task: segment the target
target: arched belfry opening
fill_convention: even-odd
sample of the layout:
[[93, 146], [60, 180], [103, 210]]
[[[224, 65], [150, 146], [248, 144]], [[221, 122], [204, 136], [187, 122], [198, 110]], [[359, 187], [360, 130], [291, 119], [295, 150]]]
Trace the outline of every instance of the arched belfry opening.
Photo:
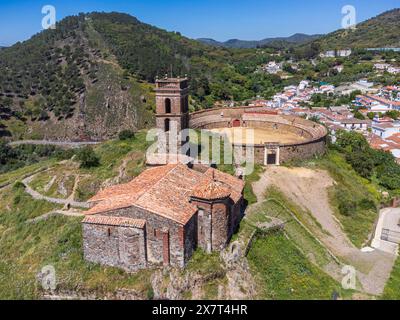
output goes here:
[[165, 119], [164, 124], [164, 130], [165, 132], [169, 132], [170, 130], [170, 119], [166, 118], [168, 119]]
[[165, 112], [166, 114], [170, 114], [172, 111], [171, 104], [171, 100], [170, 98], [166, 98], [165, 101]]
[[[166, 139], [159, 139], [158, 146], [159, 153], [168, 153], [170, 150], [182, 152], [181, 147], [183, 146], [184, 142], [182, 135], [182, 130], [187, 129], [189, 124], [189, 114], [187, 109], [189, 93], [189, 83], [187, 78], [170, 78], [166, 77], [162, 79], [156, 79], [156, 86], [155, 90], [156, 94], [156, 127], [162, 132], [168, 133], [169, 141], [163, 141]], [[173, 149], [170, 145], [171, 142], [176, 140], [178, 144], [178, 150], [175, 146]], [[177, 135], [176, 139], [171, 135], [176, 133]]]

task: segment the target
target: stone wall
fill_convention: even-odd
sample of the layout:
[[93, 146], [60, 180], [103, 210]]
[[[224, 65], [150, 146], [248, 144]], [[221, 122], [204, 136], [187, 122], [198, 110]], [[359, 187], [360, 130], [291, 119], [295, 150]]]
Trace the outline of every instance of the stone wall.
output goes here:
[[198, 215], [198, 232], [197, 236], [198, 242], [198, 246], [208, 253], [215, 251], [219, 251], [225, 248], [238, 224], [240, 222], [237, 216], [240, 205], [240, 202], [235, 205], [227, 202], [230, 200], [208, 202], [208, 201], [197, 199], [192, 199], [192, 203], [198, 206], [199, 210]]
[[[294, 160], [301, 160], [310, 159], [316, 156], [319, 156], [324, 154], [326, 150], [326, 142], [325, 138], [321, 138], [321, 139], [317, 141], [313, 141], [300, 144], [286, 145], [281, 145], [279, 148], [279, 159], [280, 163], [283, 163]], [[245, 159], [247, 152], [251, 153], [251, 149], [255, 150], [254, 151], [254, 160], [256, 164], [264, 165], [265, 149], [265, 145], [258, 145], [254, 146], [235, 146], [235, 150], [237, 155], [242, 156], [242, 159]]]
[[[172, 266], [179, 267], [184, 267], [191, 255], [185, 252], [190, 246], [189, 242], [194, 240], [190, 237], [190, 232], [194, 226], [187, 226], [189, 232], [185, 232], [184, 227], [182, 224], [140, 208], [131, 207], [113, 211], [107, 214], [110, 216], [125, 217], [136, 219], [142, 219], [146, 220], [147, 259], [150, 263], [157, 264], [161, 264], [165, 263], [164, 258], [167, 249], [169, 254], [169, 262]], [[169, 247], [170, 248], [165, 248], [165, 234], [168, 234], [168, 239]], [[195, 220], [191, 219], [187, 224], [193, 224]]]
[[228, 210], [229, 205], [225, 202], [217, 202], [212, 205], [212, 245], [213, 251], [219, 251], [223, 250], [226, 246], [230, 238], [230, 223], [231, 219], [230, 215], [234, 213]]
[[291, 145], [287, 145], [280, 147], [280, 162], [283, 163], [293, 160], [310, 159], [315, 156], [319, 156], [323, 155], [326, 151], [326, 138], [324, 137], [319, 140], [310, 142], [303, 144]]
[[184, 243], [185, 251], [184, 250], [185, 263], [190, 260], [190, 259], [197, 247], [197, 233], [198, 223], [197, 219], [198, 217], [196, 213], [187, 224], [186, 224], [184, 228], [184, 232], [182, 236], [182, 239]]
[[145, 240], [146, 236], [144, 230], [131, 227], [121, 227], [92, 224], [83, 224], [83, 242], [84, 258], [88, 261], [105, 265], [124, 268], [127, 271], [135, 271], [146, 267], [146, 255]]

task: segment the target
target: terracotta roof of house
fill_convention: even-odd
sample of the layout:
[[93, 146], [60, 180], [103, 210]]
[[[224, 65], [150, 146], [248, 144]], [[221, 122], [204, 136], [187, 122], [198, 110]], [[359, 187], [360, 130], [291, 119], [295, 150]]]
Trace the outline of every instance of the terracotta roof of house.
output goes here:
[[104, 225], [113, 226], [132, 227], [136, 228], [143, 229], [146, 223], [146, 220], [138, 219], [134, 219], [122, 217], [105, 216], [99, 215], [94, 215], [90, 216], [86, 216], [82, 222], [82, 223], [89, 224], [93, 224]]
[[366, 95], [367, 98], [377, 101], [386, 105], [389, 105], [400, 106], [400, 102], [398, 101], [392, 101], [382, 97], [369, 95]]
[[399, 133], [392, 135], [385, 140], [390, 140], [390, 141], [395, 143], [399, 145], [400, 147], [400, 133]]
[[374, 129], [375, 128], [382, 129], [386, 129], [395, 128], [395, 126], [391, 123], [380, 123], [378, 124], [373, 124]]
[[352, 119], [347, 119], [341, 120], [341, 123], [346, 124], [370, 124], [373, 122], [370, 120], [363, 120], [355, 118], [350, 118]]
[[368, 140], [370, 145], [373, 149], [388, 151], [393, 150], [391, 149], [396, 149], [396, 144], [392, 142], [388, 141], [386, 141], [377, 135], [373, 134], [372, 133]]
[[[224, 185], [225, 188], [230, 189], [230, 196], [235, 203], [240, 199], [244, 186], [244, 182], [234, 177], [211, 168], [204, 173], [189, 169], [186, 165], [180, 164], [170, 164], [160, 167], [152, 168], [145, 171], [129, 183], [122, 185], [110, 187], [100, 192], [89, 201], [95, 203], [95, 206], [86, 212], [87, 216], [135, 206], [172, 220], [182, 224], [186, 224], [197, 210], [196, 206], [190, 203], [190, 198], [194, 189], [200, 185], [205, 180], [212, 182], [212, 176], [214, 175], [216, 181]], [[214, 189], [217, 195], [220, 196], [220, 190]]]

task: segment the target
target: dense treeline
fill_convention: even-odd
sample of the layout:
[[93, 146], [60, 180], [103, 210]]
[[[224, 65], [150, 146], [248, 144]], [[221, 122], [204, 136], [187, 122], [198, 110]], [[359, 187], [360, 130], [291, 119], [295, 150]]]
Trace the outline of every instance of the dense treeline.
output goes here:
[[[71, 117], [74, 113], [78, 104], [82, 103], [92, 84], [98, 81], [99, 64], [110, 57], [111, 52], [125, 72], [126, 77], [132, 76], [142, 81], [153, 82], [156, 76], [162, 77], [166, 74], [189, 75], [194, 106], [199, 108], [212, 106], [216, 101], [223, 100], [243, 101], [257, 96], [268, 98], [286, 85], [295, 84], [300, 80], [325, 81], [336, 85], [366, 77], [379, 83], [388, 84], [399, 81], [399, 76], [385, 75], [372, 79], [373, 54], [361, 49], [355, 50], [350, 58], [326, 59], [322, 60], [318, 58], [319, 53], [327, 49], [326, 42], [331, 44], [331, 49], [382, 45], [387, 42], [394, 46], [399, 41], [397, 29], [400, 14], [400, 10], [394, 10], [364, 23], [360, 24], [355, 32], [343, 35], [343, 31], [339, 31], [305, 45], [287, 47], [283, 46], [278, 57], [276, 47], [252, 49], [231, 49], [209, 46], [184, 37], [177, 32], [168, 32], [141, 22], [128, 14], [114, 13], [94, 13], [68, 17], [59, 22], [55, 30], [46, 30], [34, 36], [29, 40], [0, 51], [0, 107], [3, 109], [1, 119], [12, 116], [22, 120], [26, 119], [44, 121], [53, 116], [60, 119]], [[272, 60], [285, 61], [283, 68], [285, 77], [258, 72], [259, 67]], [[398, 59], [398, 54], [384, 53], [384, 60]], [[344, 66], [343, 72], [339, 73], [335, 68], [339, 63]], [[292, 68], [289, 58], [298, 63], [298, 68]], [[371, 37], [377, 41], [370, 41]]]
[[400, 35], [398, 31], [400, 28], [400, 9], [394, 9], [383, 13], [374, 18], [368, 20], [357, 25], [356, 30], [341, 29], [325, 36], [319, 39], [314, 42], [326, 50], [353, 48], [360, 48], [393, 47], [400, 47]]
[[279, 89], [281, 81], [279, 77], [254, 73], [258, 66], [269, 61], [270, 57], [268, 50], [239, 50], [210, 47], [186, 38], [175, 32], [168, 32], [141, 22], [129, 15], [118, 13], [92, 13], [68, 17], [58, 23], [56, 30], [47, 30], [36, 35], [29, 40], [0, 51], [0, 102], [7, 107], [13, 106], [13, 111], [18, 110], [20, 118], [25, 117], [34, 120], [46, 120], [52, 112], [59, 118], [71, 116], [81, 95], [88, 91], [88, 86], [97, 81], [98, 61], [108, 58], [110, 52], [115, 55], [120, 66], [124, 69], [126, 74], [148, 82], [154, 82], [156, 76], [162, 77], [166, 74], [182, 75], [189, 74], [191, 82], [191, 94], [200, 107], [211, 106], [216, 100], [235, 100], [240, 101], [252, 98], [257, 95], [270, 96]]
[[279, 77], [262, 74], [255, 74], [254, 72], [260, 64], [270, 61], [270, 56], [266, 50], [241, 50], [218, 48], [204, 45], [196, 41], [188, 39], [175, 32], [168, 32], [140, 22], [130, 15], [118, 13], [93, 13], [89, 15], [94, 28], [99, 32], [118, 59], [120, 65], [126, 70], [144, 80], [152, 83], [157, 76], [162, 77], [166, 74], [182, 75], [190, 75], [192, 95], [202, 106], [209, 106], [217, 100], [235, 100], [240, 101], [254, 97], [259, 94], [269, 96], [277, 90], [274, 85], [281, 82]]
[[48, 116], [47, 112], [53, 112], [56, 117], [67, 117], [72, 115], [80, 94], [85, 91], [84, 75], [93, 80], [96, 76], [97, 64], [91, 60], [91, 53], [84, 40], [83, 33], [85, 26], [84, 14], [67, 18], [58, 23], [56, 30], [47, 30], [34, 36], [29, 40], [22, 43], [18, 43], [11, 47], [1, 50], [0, 55], [0, 97], [2, 97], [2, 104], [6, 106], [15, 105], [27, 116], [36, 119], [46, 119]]
[[389, 152], [372, 149], [366, 139], [359, 133], [343, 131], [339, 131], [337, 134], [337, 138], [336, 147], [345, 154], [347, 162], [352, 166], [355, 171], [363, 177], [370, 180], [374, 179], [382, 186], [389, 190], [400, 190], [400, 166], [396, 161], [393, 155]]
[[58, 159], [67, 159], [73, 156], [74, 152], [73, 150], [64, 150], [60, 148], [54, 146], [42, 145], [21, 145], [16, 147], [12, 147], [7, 144], [6, 141], [0, 140], [0, 173], [4, 173], [10, 171], [53, 157], [55, 157]]

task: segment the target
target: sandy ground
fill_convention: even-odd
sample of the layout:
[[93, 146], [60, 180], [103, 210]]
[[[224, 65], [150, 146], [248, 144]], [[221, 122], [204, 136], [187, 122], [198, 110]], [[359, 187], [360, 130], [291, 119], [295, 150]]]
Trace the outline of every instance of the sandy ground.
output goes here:
[[295, 134], [290, 132], [284, 134], [280, 133], [275, 130], [271, 129], [247, 128], [229, 128], [213, 129], [208, 131], [218, 133], [222, 133], [227, 134], [229, 140], [233, 143], [261, 144], [269, 142], [290, 143], [297, 143], [302, 142], [306, 140], [306, 138]]
[[366, 293], [378, 295], [382, 293], [386, 282], [389, 277], [396, 257], [387, 253], [377, 250], [370, 252], [362, 252], [351, 243], [342, 229], [335, 217], [329, 203], [328, 192], [328, 188], [334, 184], [334, 182], [328, 173], [322, 170], [314, 170], [303, 168], [268, 167], [259, 181], [253, 184], [253, 188], [260, 202], [262, 201], [265, 190], [269, 186], [276, 186], [292, 201], [311, 213], [321, 226], [323, 230], [316, 231], [316, 235], [332, 252], [343, 260], [356, 268], [359, 280], [363, 288]]

